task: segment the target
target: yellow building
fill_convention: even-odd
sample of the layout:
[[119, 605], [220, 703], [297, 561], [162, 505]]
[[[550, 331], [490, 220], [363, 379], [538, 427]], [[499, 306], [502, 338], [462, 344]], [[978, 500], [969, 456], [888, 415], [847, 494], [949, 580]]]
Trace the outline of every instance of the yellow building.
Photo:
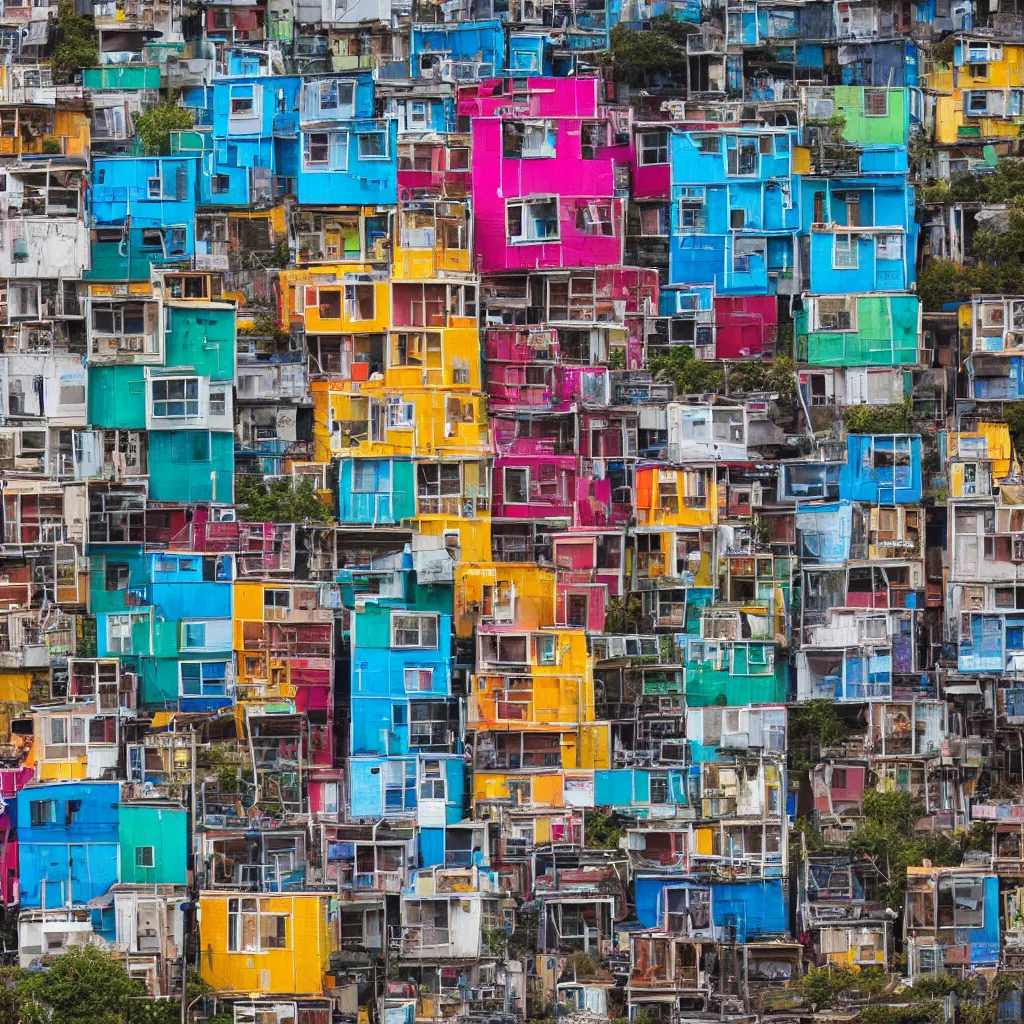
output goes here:
[[957, 37], [953, 66], [939, 65], [924, 77], [924, 87], [935, 99], [935, 142], [944, 145], [985, 140], [1016, 139], [1023, 123], [1020, 90], [1024, 82], [1024, 45], [964, 33]]
[[718, 493], [716, 471], [713, 466], [693, 466], [686, 468], [664, 468], [657, 466], [638, 466], [636, 470], [636, 499], [638, 526], [673, 526], [696, 527], [714, 525], [718, 522]]
[[322, 893], [262, 894], [203, 892], [200, 896], [198, 913], [201, 932], [200, 971], [203, 981], [219, 992], [303, 995], [322, 995], [325, 990], [325, 977], [331, 946], [328, 912], [331, 896]]

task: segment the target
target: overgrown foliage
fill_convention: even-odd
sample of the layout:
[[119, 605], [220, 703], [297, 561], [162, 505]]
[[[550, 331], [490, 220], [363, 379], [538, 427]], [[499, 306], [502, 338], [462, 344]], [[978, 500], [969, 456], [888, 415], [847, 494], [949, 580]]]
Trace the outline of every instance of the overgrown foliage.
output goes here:
[[667, 15], [654, 18], [648, 30], [637, 32], [620, 25], [613, 26], [610, 37], [611, 49], [616, 78], [634, 85], [648, 84], [652, 78], [666, 76], [684, 76], [686, 71], [686, 38], [697, 28]]
[[648, 633], [652, 632], [653, 624], [650, 616], [644, 615], [640, 598], [636, 594], [631, 594], [624, 600], [620, 598], [611, 598], [606, 605], [606, 614], [604, 626], [604, 632], [611, 634]]
[[84, 68], [93, 67], [99, 64], [99, 53], [95, 28], [93, 19], [76, 14], [73, 0], [63, 0], [59, 5], [56, 26], [56, 42], [50, 58], [50, 63], [53, 71], [58, 78], [69, 78]]
[[861, 405], [847, 407], [843, 414], [844, 423], [849, 433], [904, 433], [910, 429], [912, 412], [911, 400], [907, 398], [903, 402], [878, 406]]
[[607, 813], [599, 809], [595, 809], [586, 813], [584, 842], [586, 849], [618, 849], [619, 840], [623, 833], [622, 826], [617, 815], [613, 812]]
[[170, 156], [170, 144], [171, 134], [178, 131], [184, 131], [194, 127], [194, 118], [191, 112], [179, 106], [174, 96], [167, 96], [160, 104], [150, 107], [135, 117], [133, 123], [137, 135], [141, 140], [147, 155], [156, 156]]
[[962, 850], [958, 844], [941, 831], [918, 837], [914, 825], [921, 812], [907, 792], [866, 790], [863, 799], [864, 819], [851, 837], [848, 848], [853, 855], [866, 857], [872, 861], [883, 877], [882, 896], [893, 909], [899, 906], [905, 892], [908, 866], [920, 866], [926, 858], [935, 866], [956, 866], [962, 862]]
[[262, 481], [250, 482], [239, 476], [236, 480], [236, 503], [243, 507], [242, 514], [247, 521], [260, 522], [309, 524], [330, 523], [334, 521], [333, 509], [318, 497], [309, 481], [303, 480], [295, 487], [288, 481], [276, 481], [268, 485]]
[[939, 310], [944, 304], [966, 301], [973, 289], [988, 293], [1019, 294], [1024, 288], [1024, 158], [1000, 159], [997, 166], [983, 173], [961, 173], [953, 176], [948, 187], [943, 184], [929, 185], [922, 191], [921, 198], [926, 203], [963, 203], [1006, 204], [1009, 208], [1006, 230], [995, 230], [980, 226], [973, 238], [973, 253], [978, 265], [963, 267], [949, 260], [933, 259], [925, 265], [918, 279], [918, 293], [926, 310]]
[[25, 1024], [121, 1024], [129, 1019], [133, 1001], [146, 993], [145, 984], [140, 980], [130, 978], [122, 966], [94, 946], [73, 949], [55, 959], [47, 971], [24, 975], [18, 982], [18, 991], [22, 999], [21, 1015]]
[[728, 389], [730, 393], [739, 392], [773, 392], [783, 396], [793, 396], [796, 392], [795, 362], [788, 356], [777, 356], [769, 363], [753, 360], [749, 360], [730, 364], [728, 370]]
[[1015, 402], [1002, 405], [1003, 418], [1008, 427], [1014, 449], [1020, 456], [1024, 451], [1024, 402]]
[[820, 753], [821, 749], [834, 745], [842, 741], [848, 732], [847, 727], [838, 715], [834, 702], [824, 699], [817, 699], [794, 705], [789, 709], [789, 732], [791, 744], [806, 744], [815, 752]]
[[720, 364], [698, 360], [691, 349], [687, 347], [673, 348], [667, 355], [653, 356], [650, 361], [650, 368], [657, 379], [673, 382], [679, 394], [717, 393], [722, 392], [724, 385], [724, 375]]

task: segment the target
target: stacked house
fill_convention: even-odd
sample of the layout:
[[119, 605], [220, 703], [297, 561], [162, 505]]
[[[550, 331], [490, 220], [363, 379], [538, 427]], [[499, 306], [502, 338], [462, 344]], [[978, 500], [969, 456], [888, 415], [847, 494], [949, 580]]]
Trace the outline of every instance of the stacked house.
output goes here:
[[33, 973], [95, 945], [183, 1020], [251, 1024], [501, 1024], [550, 1018], [666, 1024], [859, 1014], [870, 999], [901, 1024], [922, 1024], [906, 1004], [1018, 1020], [1024, 949], [1024, 479], [1024, 280], [1019, 280], [1020, 15], [965, 3], [649, 3], [645, 0], [450, 0], [444, 3], [114, 0], [85, 6], [40, 2], [0, 10], [0, 893], [9, 962]]

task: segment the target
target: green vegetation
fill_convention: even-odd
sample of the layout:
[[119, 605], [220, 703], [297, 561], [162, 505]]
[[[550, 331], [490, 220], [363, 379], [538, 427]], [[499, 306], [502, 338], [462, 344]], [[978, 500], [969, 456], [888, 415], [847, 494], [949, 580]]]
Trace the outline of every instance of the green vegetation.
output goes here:
[[189, 130], [194, 126], [194, 118], [191, 112], [179, 106], [174, 96], [167, 96], [160, 104], [147, 109], [135, 117], [133, 123], [137, 135], [142, 141], [146, 154], [152, 156], [166, 156], [170, 154], [170, 137], [173, 132]]
[[698, 360], [690, 347], [672, 348], [667, 355], [658, 355], [651, 358], [650, 367], [656, 379], [670, 381], [674, 383], [679, 394], [720, 393], [724, 386], [724, 375], [720, 364]]
[[908, 397], [901, 403], [879, 406], [851, 406], [844, 409], [843, 418], [848, 433], [905, 433], [911, 429], [911, 401]]
[[[94, 946], [75, 947], [54, 958], [47, 970], [30, 972], [13, 969], [6, 969], [0, 977], [0, 1024], [176, 1024], [180, 1021], [181, 1005], [177, 999], [148, 999], [146, 985], [142, 980], [129, 977], [123, 965]], [[194, 977], [189, 977], [188, 998], [195, 998], [208, 989]], [[222, 1024], [223, 1018], [213, 1018], [208, 1024]]]
[[619, 840], [623, 833], [620, 822], [616, 814], [596, 809], [587, 812], [585, 819], [585, 827], [584, 844], [586, 849], [618, 849]]
[[838, 716], [834, 702], [826, 699], [817, 699], [794, 705], [789, 710], [789, 735], [791, 744], [805, 744], [818, 753], [823, 748], [835, 745], [842, 741], [847, 733], [847, 726]]
[[956, 866], [962, 862], [962, 851], [959, 845], [942, 832], [918, 837], [913, 824], [921, 813], [907, 792], [866, 790], [863, 799], [864, 819], [851, 837], [848, 848], [853, 855], [866, 857], [876, 866], [883, 878], [882, 895], [888, 906], [899, 907], [905, 893], [908, 867], [919, 866], [928, 858], [934, 866]]
[[258, 522], [314, 524], [324, 524], [334, 522], [333, 508], [318, 497], [309, 481], [305, 479], [294, 488], [290, 481], [276, 481], [268, 485], [261, 481], [251, 482], [240, 476], [236, 480], [236, 503], [243, 508], [244, 519]]
[[663, 14], [652, 21], [648, 30], [637, 32], [618, 24], [612, 28], [610, 40], [616, 78], [634, 85], [646, 84], [652, 76], [686, 75], [686, 37], [698, 28]]
[[618, 598], [612, 598], [607, 602], [604, 629], [605, 633], [614, 634], [647, 633], [652, 632], [653, 626], [650, 616], [643, 615], [641, 600], [636, 594], [630, 594], [625, 600]]
[[50, 58], [51, 67], [56, 77], [67, 79], [83, 69], [99, 65], [99, 53], [93, 19], [76, 14], [73, 0], [60, 0], [56, 25], [56, 43]]

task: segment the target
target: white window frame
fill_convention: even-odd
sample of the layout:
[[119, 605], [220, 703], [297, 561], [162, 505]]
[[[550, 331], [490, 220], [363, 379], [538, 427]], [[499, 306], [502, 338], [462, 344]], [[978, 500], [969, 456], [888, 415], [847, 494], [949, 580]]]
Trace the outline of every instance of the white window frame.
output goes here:
[[[836, 270], [859, 270], [859, 251], [860, 235], [849, 232], [837, 232], [834, 236], [832, 258], [832, 268]], [[840, 251], [845, 252], [847, 257], [845, 261], [840, 258]], [[841, 239], [845, 240], [842, 250], [840, 244]]]
[[[526, 199], [507, 200], [505, 213], [506, 239], [509, 245], [531, 245], [557, 243], [561, 241], [561, 222], [559, 197], [554, 195], [539, 197], [533, 197]], [[530, 207], [551, 202], [555, 203], [555, 234], [531, 237], [530, 226], [537, 223], [537, 219], [529, 216]], [[508, 234], [508, 219], [509, 211], [516, 207], [521, 208], [520, 223], [523, 231], [522, 235], [513, 236]]]
[[[202, 378], [195, 376], [175, 376], [151, 378], [151, 415], [154, 420], [197, 420], [202, 418], [204, 414], [202, 396]], [[157, 399], [157, 386], [165, 387], [179, 383], [183, 384], [181, 399], [166, 397]], [[185, 411], [179, 414], [166, 411], [167, 407], [180, 401]], [[195, 386], [195, 398], [190, 398], [188, 394], [189, 386], [193, 381]], [[164, 412], [157, 412], [158, 403], [165, 408]]]
[[[665, 166], [669, 164], [670, 135], [666, 130], [652, 130], [639, 133], [638, 160], [638, 165], [643, 167], [652, 166]], [[649, 138], [664, 136], [664, 143], [650, 144]], [[648, 155], [652, 150], [657, 158], [649, 160]], [[665, 158], [659, 158], [663, 149]]]
[[[390, 135], [387, 126], [381, 128], [357, 132], [357, 159], [361, 162], [390, 161]], [[363, 141], [372, 136], [379, 136], [383, 138], [383, 154], [367, 155], [363, 153]]]
[[[440, 637], [439, 617], [437, 613], [414, 612], [395, 609], [392, 613], [390, 623], [390, 646], [394, 649], [438, 649]], [[417, 642], [408, 642], [408, 636], [400, 641], [399, 633], [413, 633], [413, 621], [418, 638]], [[429, 638], [430, 627], [427, 627], [427, 637], [424, 641], [424, 625], [431, 622], [433, 630], [433, 642]], [[405, 620], [404, 624], [399, 622]]]
[[[180, 699], [191, 699], [218, 698], [228, 696], [230, 681], [230, 659], [225, 657], [211, 659], [195, 660], [191, 659], [180, 661], [178, 665], [179, 686], [178, 695]], [[202, 666], [208, 664], [224, 664], [223, 685], [223, 691], [215, 693], [204, 693], [206, 682], [203, 672]], [[199, 666], [199, 692], [186, 694], [183, 690], [184, 666]]]
[[[862, 109], [864, 117], [874, 117], [883, 118], [889, 116], [889, 94], [888, 89], [865, 87], [863, 95], [863, 102]], [[875, 96], [881, 94], [884, 98], [884, 111], [880, 112], [876, 111], [869, 111], [867, 99], [869, 95]]]

